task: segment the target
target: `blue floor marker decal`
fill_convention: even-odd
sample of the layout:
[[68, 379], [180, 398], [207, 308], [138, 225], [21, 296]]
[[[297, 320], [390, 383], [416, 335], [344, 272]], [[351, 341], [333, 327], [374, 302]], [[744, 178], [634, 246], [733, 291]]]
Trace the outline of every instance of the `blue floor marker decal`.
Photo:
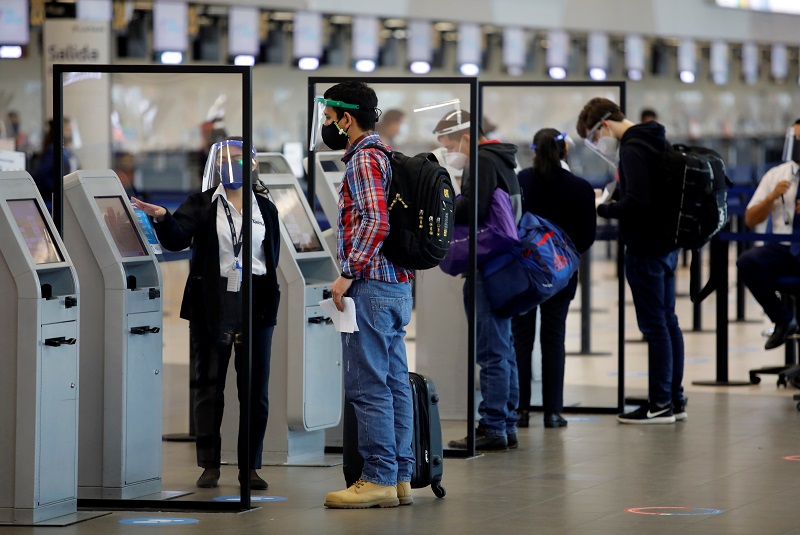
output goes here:
[[160, 526], [177, 525], [194, 524], [199, 522], [199, 520], [190, 518], [132, 518], [128, 519], [123, 519], [118, 522], [124, 524], [151, 526]]
[[[277, 496], [253, 495], [251, 498], [251, 503], [257, 503], [283, 501], [289, 498]], [[222, 496], [213, 498], [214, 501], [233, 502], [240, 502], [240, 495], [233, 495], [231, 496]]]
[[710, 508], [679, 506], [654, 506], [652, 507], [639, 507], [626, 509], [627, 512], [644, 515], [669, 516], [704, 516], [721, 514], [725, 510]]

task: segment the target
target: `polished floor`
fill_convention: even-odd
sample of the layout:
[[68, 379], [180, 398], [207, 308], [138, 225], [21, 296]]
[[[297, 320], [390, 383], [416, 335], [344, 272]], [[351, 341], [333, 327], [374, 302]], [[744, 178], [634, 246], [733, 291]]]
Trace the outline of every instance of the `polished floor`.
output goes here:
[[[414, 490], [414, 506], [371, 510], [326, 510], [322, 504], [326, 492], [343, 488], [341, 467], [265, 467], [261, 472], [271, 485], [267, 495], [287, 498], [261, 504], [259, 509], [243, 514], [151, 513], [114, 512], [107, 516], [61, 528], [0, 528], [7, 533], [53, 532], [83, 535], [138, 532], [216, 534], [220, 533], [375, 534], [425, 533], [470, 534], [518, 533], [551, 534], [705, 534], [800, 535], [800, 415], [791, 396], [799, 390], [778, 388], [768, 375], [760, 385], [720, 388], [692, 386], [691, 381], [714, 377], [714, 333], [691, 332], [692, 310], [687, 298], [679, 299], [679, 315], [686, 331], [688, 421], [664, 426], [627, 426], [618, 424], [612, 415], [569, 414], [567, 429], [543, 429], [538, 413], [533, 415], [529, 429], [520, 429], [518, 450], [468, 459], [446, 458], [444, 476], [447, 497], [438, 500], [429, 489]], [[570, 404], [578, 406], [594, 399], [616, 400], [616, 356], [569, 356], [566, 388]], [[765, 326], [758, 306], [750, 299], [747, 304], [748, 323], [731, 323], [730, 378], [747, 379], [747, 369], [783, 361], [783, 350], [764, 352], [762, 332]], [[193, 444], [164, 442], [164, 490], [193, 490], [185, 499], [204, 500], [238, 493], [235, 467], [223, 467], [221, 488], [201, 491], [192, 487], [199, 471], [193, 464]], [[601, 256], [596, 259], [592, 285], [596, 311], [593, 317], [593, 349], [616, 352], [616, 290], [613, 265]], [[632, 308], [628, 303], [626, 325], [626, 395], [642, 395], [647, 382], [645, 345], [635, 342], [638, 335]], [[179, 383], [165, 390], [165, 430], [185, 421], [183, 397]], [[120, 524], [121, 519], [140, 518], [195, 518], [199, 523], [182, 526]], [[466, 424], [462, 421], [444, 421], [445, 440], [463, 436]], [[578, 347], [577, 312], [570, 315], [568, 350]], [[713, 298], [703, 305], [705, 328], [713, 327]], [[184, 371], [176, 358], [169, 368], [176, 382]], [[679, 278], [679, 292], [688, 288], [688, 270], [682, 269]], [[414, 339], [408, 343], [413, 363]]]

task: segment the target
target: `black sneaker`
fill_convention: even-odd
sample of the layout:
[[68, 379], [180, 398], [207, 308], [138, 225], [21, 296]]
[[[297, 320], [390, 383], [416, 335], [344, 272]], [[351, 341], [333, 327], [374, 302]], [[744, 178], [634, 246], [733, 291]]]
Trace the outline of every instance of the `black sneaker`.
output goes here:
[[637, 424], [641, 425], [652, 424], [673, 424], [676, 420], [671, 404], [661, 407], [649, 403], [636, 410], [628, 413], [621, 414], [617, 416], [617, 421], [624, 424]]
[[518, 437], [516, 432], [512, 433], [508, 433], [506, 436], [507, 441], [508, 449], [517, 449], [519, 444], [518, 443]]
[[[483, 452], [481, 453], [491, 452], [508, 451], [508, 441], [506, 435], [496, 436], [486, 436], [484, 427], [479, 425], [476, 430], [476, 452]], [[450, 441], [448, 444], [449, 447], [455, 449], [467, 449], [467, 437], [462, 439]]]
[[556, 413], [552, 413], [544, 412], [544, 428], [555, 428], [566, 427], [568, 424], [567, 420], [563, 418], [560, 414]]
[[765, 351], [779, 347], [785, 343], [789, 336], [798, 332], [798, 325], [793, 318], [789, 323], [776, 323], [772, 333], [765, 344]]
[[215, 488], [218, 486], [218, 482], [220, 478], [220, 470], [212, 468], [205, 468], [203, 472], [196, 482], [196, 486], [200, 488]]
[[688, 398], [684, 397], [680, 402], [673, 403], [673, 412], [676, 421], [683, 421], [687, 420], [688, 416], [686, 410], [686, 406], [688, 402]]

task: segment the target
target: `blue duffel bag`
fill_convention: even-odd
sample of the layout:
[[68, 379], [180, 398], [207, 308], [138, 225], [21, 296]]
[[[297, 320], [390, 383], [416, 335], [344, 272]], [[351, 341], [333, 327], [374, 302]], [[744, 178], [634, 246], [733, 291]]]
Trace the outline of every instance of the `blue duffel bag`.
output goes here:
[[492, 309], [499, 317], [511, 317], [528, 312], [542, 303], [566, 287], [571, 277], [578, 269], [580, 256], [570, 238], [556, 225], [545, 219], [526, 212], [519, 223], [520, 245], [489, 260], [481, 268], [485, 291]]

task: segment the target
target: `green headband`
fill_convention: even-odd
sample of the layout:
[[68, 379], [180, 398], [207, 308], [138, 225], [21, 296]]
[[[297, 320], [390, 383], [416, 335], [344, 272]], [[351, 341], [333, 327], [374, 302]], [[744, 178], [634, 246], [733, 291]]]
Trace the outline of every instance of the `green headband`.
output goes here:
[[326, 99], [322, 97], [316, 97], [314, 100], [327, 106], [351, 109], [359, 109], [359, 105], [354, 104], [350, 104], [340, 101], [336, 100], [332, 100]]

